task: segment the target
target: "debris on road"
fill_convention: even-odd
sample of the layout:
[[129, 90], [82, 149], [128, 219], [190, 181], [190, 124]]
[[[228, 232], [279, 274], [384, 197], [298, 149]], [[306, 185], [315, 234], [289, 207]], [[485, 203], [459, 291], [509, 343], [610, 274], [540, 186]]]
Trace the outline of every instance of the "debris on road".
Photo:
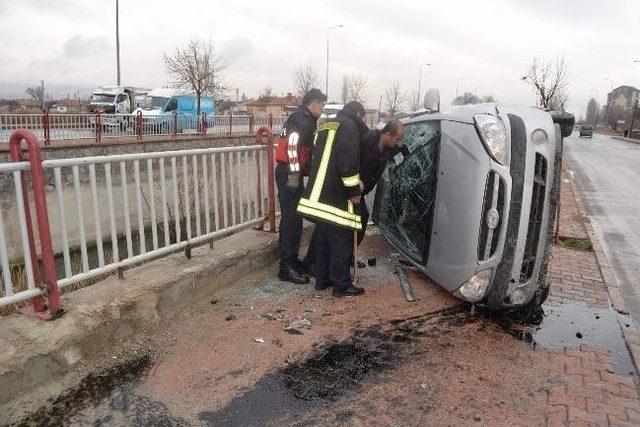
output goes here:
[[254, 341], [258, 343], [263, 343], [265, 342], [263, 338], [257, 337], [259, 338], [254, 338]]
[[230, 315], [226, 316], [225, 321], [227, 321], [236, 320], [236, 316], [233, 314], [228, 314]]
[[412, 302], [416, 301], [416, 298], [410, 283], [407, 279], [405, 270], [403, 266], [398, 263], [395, 268], [397, 274], [400, 282], [401, 287], [404, 293], [405, 297], [408, 302]]
[[310, 328], [312, 324], [311, 321], [305, 318], [300, 318], [296, 323], [301, 326]]
[[301, 335], [304, 333], [300, 329], [293, 327], [290, 326], [284, 329], [285, 331], [286, 332], [293, 335]]

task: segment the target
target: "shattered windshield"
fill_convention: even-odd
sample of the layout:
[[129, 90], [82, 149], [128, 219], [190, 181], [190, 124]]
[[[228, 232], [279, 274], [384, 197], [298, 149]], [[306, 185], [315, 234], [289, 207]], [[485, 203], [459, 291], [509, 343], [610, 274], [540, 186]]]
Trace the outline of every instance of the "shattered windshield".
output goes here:
[[105, 94], [93, 94], [91, 98], [91, 102], [98, 103], [113, 103], [114, 99], [115, 99], [115, 95]]
[[439, 121], [406, 124], [403, 143], [408, 149], [409, 154], [389, 163], [378, 185], [374, 209], [374, 219], [383, 234], [415, 261], [422, 264], [426, 264], [425, 256], [430, 235], [431, 223], [437, 175], [437, 162], [438, 144], [440, 136]]

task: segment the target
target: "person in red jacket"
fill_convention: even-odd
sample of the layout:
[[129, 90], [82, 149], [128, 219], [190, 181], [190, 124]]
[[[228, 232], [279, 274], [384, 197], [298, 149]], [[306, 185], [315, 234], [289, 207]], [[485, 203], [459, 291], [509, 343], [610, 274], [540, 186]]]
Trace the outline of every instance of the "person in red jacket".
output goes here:
[[309, 277], [301, 271], [302, 268], [298, 256], [302, 234], [302, 218], [296, 211], [296, 207], [304, 189], [303, 177], [308, 174], [310, 159], [313, 150], [315, 133], [318, 119], [322, 113], [327, 97], [318, 89], [312, 89], [304, 95], [302, 103], [289, 117], [285, 123], [279, 137], [276, 155], [277, 165], [275, 171], [275, 175], [281, 212], [279, 232], [279, 271], [278, 276], [281, 280], [299, 284], [309, 283]]

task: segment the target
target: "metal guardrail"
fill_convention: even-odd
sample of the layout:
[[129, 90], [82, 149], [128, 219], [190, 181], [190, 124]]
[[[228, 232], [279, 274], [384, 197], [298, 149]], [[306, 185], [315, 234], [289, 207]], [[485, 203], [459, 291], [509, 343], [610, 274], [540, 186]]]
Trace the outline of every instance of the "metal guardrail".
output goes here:
[[[192, 248], [264, 222], [268, 213], [270, 231], [275, 231], [275, 205], [273, 135], [269, 128], [261, 128], [257, 135], [258, 145], [62, 159], [40, 161], [38, 144], [34, 135], [24, 130], [12, 134], [12, 155], [21, 156], [19, 144], [26, 138], [31, 148], [28, 162], [12, 156], [13, 163], [0, 164], [0, 180], [13, 179], [22, 247], [19, 261], [24, 267], [25, 277], [19, 290], [13, 275], [4, 221], [5, 215], [0, 210], [0, 264], [3, 288], [0, 298], [0, 306], [27, 300], [44, 294], [49, 300], [49, 316], [55, 317], [58, 312], [57, 295], [58, 289], [116, 272], [120, 274], [127, 268], [183, 250], [188, 257]], [[31, 234], [31, 221], [26, 175], [31, 175], [30, 186], [33, 190], [38, 220], [38, 235], [41, 247], [42, 263], [47, 275], [48, 285], [41, 285], [35, 240]], [[55, 208], [46, 209], [46, 187], [55, 194]], [[32, 311], [41, 312], [45, 310], [42, 301], [32, 304]], [[61, 248], [56, 270], [53, 247]], [[267, 145], [262, 144], [262, 136], [268, 136]], [[49, 228], [56, 231], [52, 240]]]
[[142, 140], [146, 136], [176, 136], [185, 134], [198, 135], [228, 135], [252, 133], [263, 125], [279, 131], [287, 117], [239, 115], [181, 115], [176, 113], [159, 115], [125, 114], [57, 114], [46, 112], [42, 114], [0, 114], [0, 142], [8, 142], [11, 133], [19, 129], [29, 129], [47, 146], [53, 141], [92, 139], [97, 143], [114, 138], [137, 140]]

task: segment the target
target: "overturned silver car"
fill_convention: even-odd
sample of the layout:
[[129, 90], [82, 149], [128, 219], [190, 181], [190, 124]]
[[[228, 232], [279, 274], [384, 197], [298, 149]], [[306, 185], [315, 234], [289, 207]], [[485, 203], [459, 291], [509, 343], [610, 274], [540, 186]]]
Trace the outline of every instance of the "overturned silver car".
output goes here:
[[536, 108], [503, 106], [496, 103], [455, 107], [448, 113], [439, 112], [437, 107], [405, 118], [404, 155], [399, 154], [389, 163], [378, 185], [372, 217], [384, 236], [393, 244], [415, 265], [443, 288], [464, 300], [498, 309], [512, 309], [531, 303], [543, 303], [548, 293], [546, 275], [549, 253], [549, 242], [554, 222], [559, 194], [562, 137], [570, 135], [573, 125], [573, 116], [556, 116]]

